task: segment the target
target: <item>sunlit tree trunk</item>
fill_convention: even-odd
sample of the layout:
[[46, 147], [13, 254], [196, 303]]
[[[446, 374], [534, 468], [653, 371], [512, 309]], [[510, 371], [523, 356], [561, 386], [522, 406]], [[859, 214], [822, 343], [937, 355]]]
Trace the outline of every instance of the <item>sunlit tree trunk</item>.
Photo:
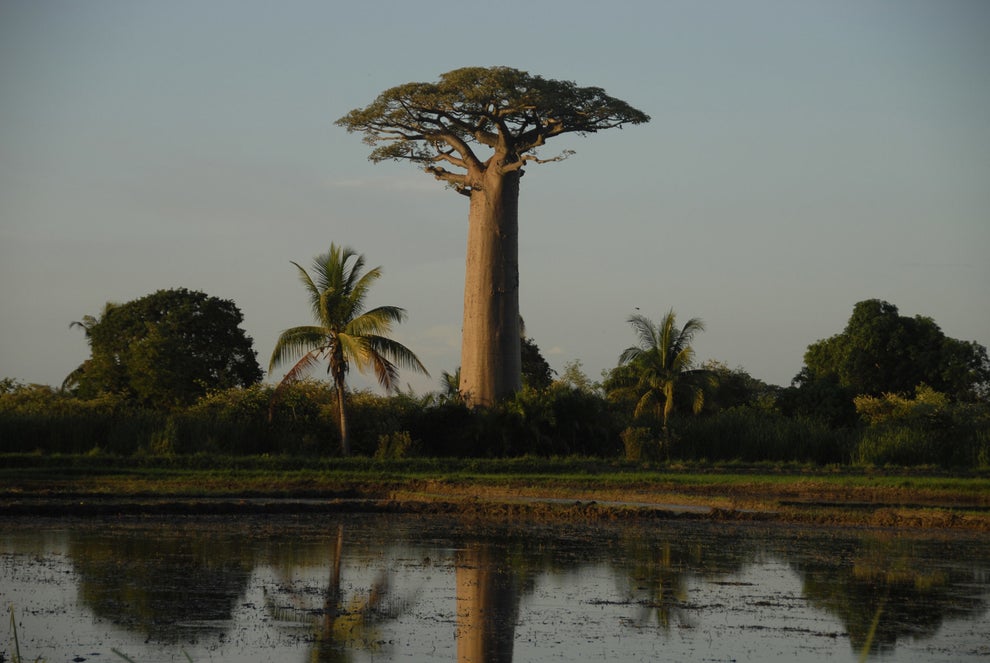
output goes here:
[[519, 170], [501, 174], [490, 171], [484, 176], [484, 186], [471, 191], [465, 281], [460, 390], [470, 405], [488, 406], [521, 389], [521, 360], [519, 312], [518, 218]]

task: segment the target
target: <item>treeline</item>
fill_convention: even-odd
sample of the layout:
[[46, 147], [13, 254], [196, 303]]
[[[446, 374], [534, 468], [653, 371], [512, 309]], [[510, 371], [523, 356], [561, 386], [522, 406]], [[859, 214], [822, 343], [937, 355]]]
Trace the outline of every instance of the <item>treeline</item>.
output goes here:
[[[347, 390], [342, 370], [333, 381], [283, 380], [278, 386], [262, 384], [250, 339], [238, 326], [242, 318], [235, 305], [190, 291], [162, 291], [123, 305], [108, 305], [101, 316], [77, 323], [87, 334], [93, 354], [57, 388], [0, 380], [0, 453], [197, 454], [320, 456], [355, 454], [379, 458], [444, 457], [586, 456], [648, 462], [726, 460], [883, 465], [990, 466], [990, 361], [983, 346], [946, 337], [930, 318], [901, 316], [894, 305], [876, 299], [858, 303], [844, 331], [808, 346], [804, 367], [788, 388], [775, 387], [716, 361], [695, 363], [691, 341], [705, 326], [697, 317], [679, 326], [672, 309], [658, 323], [638, 314], [629, 319], [638, 343], [621, 353], [618, 365], [594, 383], [575, 361], [556, 377], [531, 338], [522, 339], [522, 390], [490, 407], [473, 407], [456, 374], [443, 373], [440, 391], [422, 395], [395, 391], [396, 367], [379, 358], [392, 389], [387, 395]], [[291, 370], [308, 367], [346, 340], [356, 348], [357, 336], [326, 320], [313, 342], [322, 342]], [[366, 338], [367, 347], [393, 348], [387, 338]], [[329, 260], [338, 272], [346, 260]], [[355, 327], [387, 330], [385, 324]], [[321, 305], [321, 311], [346, 309]], [[345, 354], [336, 365], [347, 367]]]
[[[840, 423], [792, 410], [798, 388], [761, 390], [752, 401], [674, 417], [672, 442], [664, 446], [656, 429], [633, 417], [622, 403], [608, 397], [599, 385], [579, 385], [560, 379], [544, 389], [527, 388], [495, 408], [471, 409], [454, 396], [401, 394], [384, 396], [362, 391], [349, 394], [349, 424], [354, 454], [384, 458], [421, 456], [452, 457], [568, 456], [577, 455], [655, 462], [685, 460], [789, 461], [820, 464], [935, 465], [950, 467], [990, 467], [990, 404], [953, 402], [945, 395], [923, 386], [912, 399], [893, 395], [855, 399], [856, 421]], [[109, 396], [84, 400], [48, 387], [6, 381], [0, 394], [0, 436], [3, 452], [76, 454], [153, 455], [191, 454], [324, 456], [339, 453], [335, 390], [325, 382], [303, 381], [275, 392], [274, 386], [258, 384], [210, 393], [189, 407], [163, 411], [131, 405]]]

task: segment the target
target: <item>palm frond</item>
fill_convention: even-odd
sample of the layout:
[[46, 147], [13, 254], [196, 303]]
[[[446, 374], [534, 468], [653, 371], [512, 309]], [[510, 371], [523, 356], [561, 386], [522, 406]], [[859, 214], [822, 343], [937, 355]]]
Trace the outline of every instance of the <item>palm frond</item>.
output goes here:
[[303, 354], [311, 352], [321, 352], [334, 341], [329, 336], [325, 328], [317, 326], [301, 326], [284, 330], [278, 338], [270, 360], [269, 372], [273, 371], [277, 365], [290, 361]]
[[399, 342], [389, 338], [380, 336], [368, 336], [367, 339], [371, 348], [375, 353], [386, 357], [400, 367], [423, 373], [429, 377], [429, 373], [425, 367], [411, 350]]
[[620, 354], [619, 361], [620, 365], [635, 361], [643, 354], [643, 350], [638, 347], [629, 347]]
[[357, 279], [352, 281], [348, 287], [348, 291], [356, 312], [361, 313], [364, 309], [364, 304], [367, 294], [371, 287], [382, 275], [382, 268], [379, 266], [368, 271]]
[[320, 289], [306, 270], [296, 262], [290, 261], [298, 270], [298, 276], [299, 280], [303, 285], [307, 292], [313, 314], [314, 320], [321, 321], [321, 304], [322, 294]]
[[393, 323], [400, 323], [407, 317], [404, 309], [392, 306], [382, 306], [368, 311], [353, 319], [348, 323], [344, 331], [349, 334], [360, 335], [384, 335], [390, 333]]
[[657, 332], [657, 328], [653, 321], [647, 317], [640, 314], [634, 314], [629, 317], [628, 321], [639, 341], [639, 348], [646, 349], [656, 347], [658, 343]]
[[318, 351], [311, 351], [302, 356], [288, 371], [279, 382], [278, 387], [286, 386], [297, 382], [305, 378], [308, 373], [320, 364], [320, 355]]
[[397, 391], [398, 371], [397, 366], [382, 355], [377, 353], [370, 353], [370, 359], [374, 373], [380, 385], [388, 392]]
[[700, 318], [691, 318], [685, 323], [684, 327], [680, 330], [679, 337], [679, 345], [682, 347], [689, 345], [693, 340], [696, 334], [705, 330], [705, 326], [703, 322]]
[[643, 393], [638, 401], [634, 410], [634, 417], [639, 417], [652, 411], [654, 406], [658, 404], [658, 400], [656, 397], [656, 392], [652, 390], [648, 390], [644, 393]]

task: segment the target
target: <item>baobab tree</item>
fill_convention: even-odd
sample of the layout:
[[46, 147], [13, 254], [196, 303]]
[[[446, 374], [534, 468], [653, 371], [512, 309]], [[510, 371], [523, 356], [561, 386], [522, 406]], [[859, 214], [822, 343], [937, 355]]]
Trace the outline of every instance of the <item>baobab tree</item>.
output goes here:
[[363, 132], [365, 142], [374, 147], [369, 158], [374, 162], [393, 160], [414, 162], [454, 191], [470, 198], [463, 319], [460, 391], [471, 405], [489, 405], [521, 388], [521, 360], [519, 318], [518, 214], [519, 181], [526, 165], [558, 161], [572, 154], [568, 151], [543, 159], [536, 153], [550, 138], [567, 133], [585, 134], [648, 121], [649, 116], [595, 87], [579, 87], [572, 82], [547, 79], [508, 67], [469, 67], [443, 73], [437, 83], [408, 83], [386, 90], [370, 105], [352, 111], [336, 122], [351, 132]]

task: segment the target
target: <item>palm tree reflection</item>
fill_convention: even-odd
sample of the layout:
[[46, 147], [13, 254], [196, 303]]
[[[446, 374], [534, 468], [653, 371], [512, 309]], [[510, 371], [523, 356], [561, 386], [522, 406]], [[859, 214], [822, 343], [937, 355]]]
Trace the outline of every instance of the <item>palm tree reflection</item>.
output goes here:
[[346, 603], [341, 587], [341, 565], [345, 527], [339, 525], [333, 544], [333, 555], [327, 587], [322, 594], [322, 605], [318, 607], [307, 607], [305, 589], [288, 588], [293, 605], [287, 606], [276, 605], [274, 596], [269, 595], [266, 600], [269, 612], [278, 620], [310, 624], [313, 628], [313, 644], [308, 660], [321, 663], [328, 663], [351, 660], [350, 652], [356, 649], [377, 650], [382, 639], [378, 636], [377, 625], [379, 621], [397, 617], [404, 603], [389, 596], [389, 574], [383, 569], [369, 588], [366, 594], [355, 594]]

